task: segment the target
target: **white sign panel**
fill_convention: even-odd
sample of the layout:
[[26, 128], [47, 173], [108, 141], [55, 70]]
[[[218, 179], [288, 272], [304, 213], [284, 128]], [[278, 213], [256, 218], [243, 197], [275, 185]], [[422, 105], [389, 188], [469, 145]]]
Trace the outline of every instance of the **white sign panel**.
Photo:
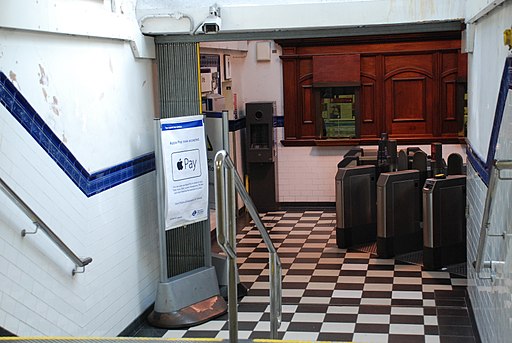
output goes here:
[[166, 188], [166, 215], [165, 222], [166, 230], [200, 221], [206, 220], [208, 215], [208, 174], [203, 116], [195, 116], [161, 119], [160, 124], [164, 175]]

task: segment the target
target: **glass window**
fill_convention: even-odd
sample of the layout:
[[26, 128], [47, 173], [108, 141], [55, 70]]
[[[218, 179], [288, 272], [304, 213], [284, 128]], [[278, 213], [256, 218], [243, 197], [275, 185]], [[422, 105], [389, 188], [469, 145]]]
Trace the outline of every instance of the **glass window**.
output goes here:
[[320, 129], [319, 136], [322, 138], [355, 138], [357, 135], [356, 130], [357, 112], [357, 87], [322, 87], [317, 90], [319, 93], [319, 117]]

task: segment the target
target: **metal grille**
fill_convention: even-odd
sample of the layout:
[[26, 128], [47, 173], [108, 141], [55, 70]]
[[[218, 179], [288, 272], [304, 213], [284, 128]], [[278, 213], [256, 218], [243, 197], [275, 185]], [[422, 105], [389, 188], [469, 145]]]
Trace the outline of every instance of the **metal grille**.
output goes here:
[[198, 223], [166, 231], [167, 270], [168, 277], [174, 276], [205, 266], [205, 256], [210, 256], [211, 252], [210, 244], [205, 244], [203, 232], [205, 228], [204, 222]]
[[[157, 40], [156, 45], [159, 80], [161, 118], [167, 118], [200, 114], [201, 101], [199, 91], [198, 52], [197, 43], [160, 43]], [[208, 220], [183, 227], [166, 231], [165, 238], [168, 277], [175, 276], [210, 264], [211, 254], [210, 234]]]
[[156, 45], [159, 80], [161, 118], [166, 118], [199, 114], [201, 101], [199, 91], [198, 59], [196, 43], [178, 43], [158, 44]]
[[355, 250], [363, 252], [369, 253], [376, 256], [377, 254], [377, 243], [375, 242], [371, 242], [373, 243], [367, 243], [359, 245], [353, 248]]

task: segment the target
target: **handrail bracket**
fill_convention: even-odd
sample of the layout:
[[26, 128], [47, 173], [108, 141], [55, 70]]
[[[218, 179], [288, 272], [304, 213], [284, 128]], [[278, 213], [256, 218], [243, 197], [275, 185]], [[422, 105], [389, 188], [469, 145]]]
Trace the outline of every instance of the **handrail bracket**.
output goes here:
[[28, 231], [25, 229], [24, 228], [21, 232], [21, 236], [24, 237], [27, 235], [31, 234], [35, 234], [39, 231], [38, 230], [40, 227], [39, 223], [35, 222], [32, 223], [35, 225], [35, 230], [33, 231]]
[[72, 275], [74, 276], [76, 274], [80, 274], [85, 272], [85, 266], [81, 266], [75, 265], [75, 267], [72, 271]]
[[91, 257], [80, 258], [64, 243], [56, 233], [51, 230], [48, 226], [17, 194], [0, 178], [0, 190], [4, 192], [7, 196], [27, 217], [31, 219], [35, 227], [35, 231], [28, 231], [25, 229], [21, 229], [21, 236], [24, 237], [30, 234], [36, 234], [41, 229], [60, 250], [75, 264], [75, 268], [71, 271], [73, 276], [78, 273], [85, 273], [85, 266], [93, 262]]

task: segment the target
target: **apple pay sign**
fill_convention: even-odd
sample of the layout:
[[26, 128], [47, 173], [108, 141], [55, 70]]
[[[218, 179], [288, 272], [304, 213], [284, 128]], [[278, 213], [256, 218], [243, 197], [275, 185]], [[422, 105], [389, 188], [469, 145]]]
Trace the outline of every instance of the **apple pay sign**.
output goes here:
[[201, 172], [200, 153], [198, 149], [189, 150], [176, 152], [172, 153], [171, 157], [172, 171], [172, 176], [174, 181], [178, 181], [188, 179], [199, 177], [201, 176]]

